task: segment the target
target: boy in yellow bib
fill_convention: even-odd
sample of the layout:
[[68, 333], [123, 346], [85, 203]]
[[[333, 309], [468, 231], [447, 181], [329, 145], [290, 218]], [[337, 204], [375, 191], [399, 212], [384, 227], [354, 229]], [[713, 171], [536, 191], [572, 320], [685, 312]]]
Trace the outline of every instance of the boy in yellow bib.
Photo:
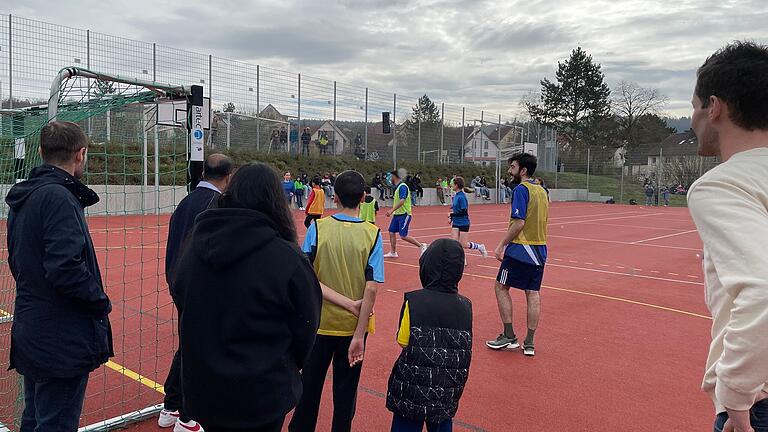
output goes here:
[[333, 394], [334, 405], [332, 431], [350, 431], [355, 409], [357, 390], [363, 360], [365, 340], [369, 331], [373, 331], [373, 309], [378, 284], [384, 282], [383, 244], [379, 228], [358, 218], [360, 203], [365, 199], [365, 180], [359, 172], [345, 171], [336, 178], [334, 202], [340, 209], [340, 213], [312, 222], [309, 228], [302, 248], [312, 262], [323, 291], [323, 304], [319, 329], [313, 350], [303, 369], [303, 394], [289, 426], [291, 432], [315, 432], [319, 407], [328, 367], [333, 364]]

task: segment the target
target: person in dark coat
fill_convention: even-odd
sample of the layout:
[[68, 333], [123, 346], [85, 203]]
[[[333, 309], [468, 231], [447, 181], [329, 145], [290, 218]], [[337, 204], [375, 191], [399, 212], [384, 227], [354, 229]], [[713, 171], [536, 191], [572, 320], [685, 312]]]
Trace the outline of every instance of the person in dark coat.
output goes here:
[[280, 431], [286, 414], [294, 408], [302, 393], [301, 370], [313, 346], [320, 319], [322, 292], [310, 262], [298, 247], [295, 227], [277, 173], [266, 165], [259, 163], [240, 168], [234, 175], [227, 192], [219, 199], [218, 208], [209, 209], [198, 216], [192, 233], [179, 261], [173, 286], [181, 305], [180, 336], [182, 367], [183, 408], [185, 413], [200, 422], [207, 431]]
[[[180, 250], [192, 229], [197, 216], [216, 202], [228, 185], [232, 175], [234, 164], [230, 158], [222, 154], [211, 154], [206, 159], [204, 166], [202, 180], [179, 204], [172, 215], [169, 224], [169, 231], [166, 249], [166, 257], [165, 270], [166, 280], [170, 288]], [[187, 430], [195, 430], [197, 423], [186, 415], [182, 410], [181, 363], [180, 351], [176, 350], [164, 386], [165, 394], [163, 407], [158, 418], [158, 426], [163, 428], [174, 427], [180, 432]], [[176, 307], [180, 311], [175, 294], [171, 289], [170, 293]]]
[[441, 239], [432, 243], [421, 257], [419, 274], [423, 289], [406, 293], [400, 317], [400, 324], [397, 339], [403, 349], [393, 368], [389, 379], [386, 406], [393, 414], [392, 432], [420, 432], [426, 422], [428, 432], [451, 432], [452, 420], [456, 413], [468, 376], [472, 352], [472, 306], [470, 300], [458, 293], [458, 285], [463, 273], [465, 256], [463, 248], [459, 242], [449, 239]]
[[11, 334], [10, 368], [15, 369], [23, 376], [25, 406], [19, 431], [77, 431], [89, 374], [113, 356], [111, 329], [108, 315], [111, 311], [111, 303], [104, 289], [97, 259], [84, 214], [84, 208], [99, 202], [97, 194], [80, 182], [87, 159], [86, 137], [78, 125], [68, 122], [55, 121], [43, 126], [40, 136], [40, 153], [44, 164], [31, 170], [28, 180], [13, 186], [5, 199], [10, 208], [7, 238], [10, 270], [16, 282], [15, 310]]

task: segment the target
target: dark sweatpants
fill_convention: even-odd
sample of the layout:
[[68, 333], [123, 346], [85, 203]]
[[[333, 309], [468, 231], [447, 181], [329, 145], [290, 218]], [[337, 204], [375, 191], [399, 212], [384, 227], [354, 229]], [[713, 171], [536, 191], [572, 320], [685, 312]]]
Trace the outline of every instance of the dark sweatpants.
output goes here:
[[316, 428], [317, 418], [324, 384], [329, 366], [333, 363], [333, 416], [331, 432], [350, 432], [352, 421], [355, 413], [357, 390], [362, 367], [362, 363], [350, 368], [348, 358], [348, 352], [352, 337], [317, 335], [312, 352], [302, 371], [303, 379], [303, 393], [289, 426], [289, 432], [314, 432]]

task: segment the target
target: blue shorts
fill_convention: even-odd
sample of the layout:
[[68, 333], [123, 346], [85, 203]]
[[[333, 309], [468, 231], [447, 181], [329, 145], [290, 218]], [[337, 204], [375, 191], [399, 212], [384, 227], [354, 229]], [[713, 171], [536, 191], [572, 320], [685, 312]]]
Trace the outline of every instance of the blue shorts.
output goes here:
[[411, 215], [405, 214], [391, 216], [392, 218], [388, 231], [391, 233], [399, 233], [402, 238], [408, 236], [409, 228], [410, 223], [412, 218]]
[[452, 224], [452, 228], [460, 230], [458, 231], [461, 232], [469, 232], [470, 228], [470, 226], [469, 224], [465, 225], [458, 225]]
[[544, 266], [537, 266], [532, 264], [528, 264], [509, 257], [505, 256], [501, 264], [496, 280], [502, 285], [528, 291], [539, 291], [541, 287], [544, 270]]

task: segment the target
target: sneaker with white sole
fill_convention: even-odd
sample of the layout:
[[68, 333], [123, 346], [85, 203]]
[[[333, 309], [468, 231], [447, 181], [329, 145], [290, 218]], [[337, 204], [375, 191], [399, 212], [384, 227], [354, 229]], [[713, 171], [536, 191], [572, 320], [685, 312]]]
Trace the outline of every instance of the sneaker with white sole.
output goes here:
[[173, 432], [204, 432], [204, 429], [200, 425], [200, 424], [193, 420], [189, 420], [188, 422], [183, 422], [180, 420], [175, 423]]
[[179, 418], [179, 411], [172, 411], [164, 409], [160, 413], [158, 420], [158, 426], [162, 428], [169, 428], [175, 425]]
[[428, 247], [428, 244], [424, 243], [422, 243], [421, 246], [421, 250], [420, 255], [423, 255], [426, 251]]
[[496, 350], [500, 350], [505, 349], [510, 350], [519, 348], [520, 346], [516, 337], [512, 338], [507, 337], [506, 335], [502, 333], [494, 340], [486, 341], [486, 345], [490, 348]]
[[479, 244], [478, 247], [478, 249], [483, 257], [486, 258], [487, 258], [488, 254], [486, 247], [484, 244]]
[[524, 355], [529, 356], [533, 356], [535, 355], [534, 346], [531, 342], [530, 344], [524, 344], [523, 347], [523, 351]]
[[384, 258], [399, 258], [399, 257], [398, 253], [394, 252], [391, 252], [384, 255]]

